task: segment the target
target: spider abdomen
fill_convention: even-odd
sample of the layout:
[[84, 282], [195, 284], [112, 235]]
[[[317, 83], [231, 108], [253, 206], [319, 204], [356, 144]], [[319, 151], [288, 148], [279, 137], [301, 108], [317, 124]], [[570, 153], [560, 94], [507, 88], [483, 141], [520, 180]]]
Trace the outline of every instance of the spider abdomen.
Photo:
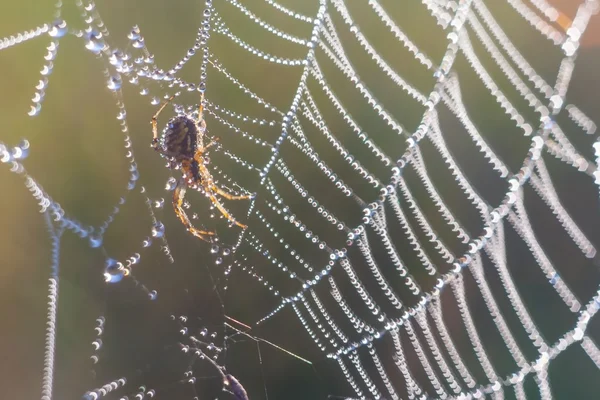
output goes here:
[[166, 129], [163, 134], [163, 140], [162, 142], [164, 153], [180, 161], [186, 159], [193, 160], [197, 147], [198, 136], [199, 132], [195, 121], [189, 117], [184, 115], [180, 115], [172, 119], [168, 124]]

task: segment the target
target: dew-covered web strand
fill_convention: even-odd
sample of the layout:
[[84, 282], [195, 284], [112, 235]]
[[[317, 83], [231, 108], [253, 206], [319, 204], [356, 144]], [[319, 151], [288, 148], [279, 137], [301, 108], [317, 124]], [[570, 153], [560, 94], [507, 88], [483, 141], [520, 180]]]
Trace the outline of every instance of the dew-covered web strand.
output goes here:
[[[514, 182], [516, 183], [518, 187], [522, 186], [522, 185], [527, 179], [525, 178], [524, 180], [524, 175], [527, 175], [522, 173], [520, 179]], [[536, 146], [536, 152], [540, 150], [542, 146], [538, 139], [538, 144], [534, 146]], [[531, 169], [532, 168], [530, 166], [528, 171], [526, 171], [526, 172], [530, 173]], [[531, 162], [526, 162], [526, 164], [528, 164], [531, 166]], [[513, 184], [513, 188], [515, 187]], [[555, 109], [556, 111], [556, 106]], [[570, 297], [572, 296], [567, 296]]]
[[[462, 396], [501, 395], [502, 386], [513, 386], [518, 398], [524, 398], [522, 380], [532, 372], [542, 397], [551, 395], [547, 371], [550, 360], [577, 342], [597, 365], [600, 352], [591, 338], [585, 335], [588, 323], [598, 310], [598, 296], [583, 302], [565, 282], [540, 245], [524, 204], [524, 186], [529, 182], [585, 257], [595, 257], [595, 247], [563, 207], [541, 155], [545, 152], [594, 177], [599, 185], [600, 144], [595, 143], [596, 168], [579, 153], [554, 118], [565, 109], [569, 116], [587, 135], [595, 132], [595, 123], [573, 104], [564, 105], [580, 38], [592, 14], [598, 10], [598, 1], [582, 1], [573, 22], [543, 1], [532, 1], [541, 16], [521, 1], [512, 0], [508, 3], [532, 28], [561, 48], [564, 56], [554, 88], [543, 80], [512, 44], [481, 0], [440, 3], [424, 0], [423, 4], [447, 33], [448, 46], [438, 65], [422, 52], [376, 0], [368, 4], [393, 35], [436, 79], [430, 94], [420, 93], [382, 58], [360, 29], [343, 0], [321, 1], [314, 17], [302, 16], [274, 1], [265, 2], [280, 12], [312, 26], [310, 40], [289, 35], [257, 16], [249, 5], [229, 1], [248, 21], [271, 34], [308, 49], [304, 59], [287, 59], [261, 51], [248, 40], [238, 37], [217, 12], [203, 16], [213, 22], [212, 32], [222, 35], [248, 54], [284, 67], [302, 69], [289, 110], [282, 113], [231, 74], [209, 52], [200, 32], [192, 49], [168, 72], [158, 69], [137, 28], [130, 35], [132, 46], [143, 54], [131, 62], [127, 52], [112, 50], [107, 43], [108, 32], [92, 2], [84, 3], [82, 13], [91, 26], [85, 31], [72, 33], [84, 39], [86, 48], [104, 61], [108, 88], [115, 93], [131, 167], [130, 192], [139, 179], [125, 120], [126, 113], [120, 92], [124, 75], [132, 85], [140, 85], [143, 97], [152, 93], [151, 82], [192, 91], [204, 91], [208, 63], [253, 100], [281, 118], [281, 135], [272, 143], [265, 142], [237, 125], [244, 123], [275, 126], [277, 122], [238, 113], [206, 99], [206, 112], [252, 144], [269, 147], [273, 154], [263, 167], [256, 167], [224, 148], [223, 153], [231, 160], [257, 173], [261, 179], [261, 194], [249, 205], [248, 216], [255, 216], [308, 273], [318, 273], [311, 279], [300, 279], [290, 264], [284, 264], [252, 226], [240, 234], [232, 249], [236, 259], [225, 269], [225, 283], [233, 265], [264, 284], [281, 302], [260, 323], [272, 318], [285, 307], [291, 307], [315, 344], [337, 362], [356, 396], [364, 397], [367, 390], [374, 398], [399, 396], [372, 344], [388, 334], [394, 339], [395, 361], [406, 381], [409, 396], [425, 396], [425, 382], [417, 382], [406, 360], [399, 335], [406, 335], [437, 397], [446, 398], [449, 390]], [[555, 291], [572, 311], [579, 313], [577, 324], [552, 346], [545, 343], [518, 293], [507, 271], [503, 219], [511, 223]], [[452, 70], [459, 51], [500, 106], [531, 143], [519, 170], [513, 174], [472, 122], [462, 100], [458, 76]], [[426, 107], [417, 130], [410, 134], [365, 85], [350, 62], [332, 15], [340, 16], [356, 42], [394, 84]], [[498, 206], [489, 205], [471, 184], [446, 145], [437, 107], [442, 101], [458, 119], [492, 168], [507, 182], [508, 191]], [[314, 49], [319, 47], [392, 131], [404, 135], [408, 149], [395, 163], [347, 112], [328, 83]], [[281, 192], [272, 175], [277, 170], [320, 215], [348, 237], [347, 246], [357, 246], [386, 298], [400, 313], [387, 316], [358, 276], [345, 248], [336, 249], [312, 231], [285, 201], [289, 193]], [[363, 223], [353, 229], [317, 201], [293, 173], [280, 150], [287, 141], [309, 158], [343, 195], [353, 199], [364, 211]], [[501, 336], [519, 369], [512, 376], [499, 377], [487, 354], [467, 304], [462, 271], [470, 270]], [[452, 173], [457, 184], [480, 213], [484, 228], [480, 236], [467, 231], [438, 192], [419, 147], [423, 139], [430, 139]], [[392, 173], [387, 186], [350, 154], [328, 125], [308, 81], [314, 79], [354, 133]], [[53, 213], [62, 228], [71, 229], [90, 240], [91, 247], [102, 247], [102, 237], [119, 210], [118, 206], [99, 229], [86, 227], [69, 218], [25, 171], [20, 161], [30, 146], [23, 144], [12, 149], [0, 146], [0, 159], [11, 166], [11, 170], [26, 177], [26, 184], [45, 212]], [[538, 359], [526, 360], [498, 308], [482, 270], [481, 250], [487, 252], [499, 273], [511, 305], [538, 350]], [[450, 284], [468, 337], [488, 380], [476, 386], [446, 328], [440, 305], [441, 291]], [[320, 157], [298, 116], [303, 116], [376, 192], [378, 200], [370, 202], [353, 193], [354, 182], [345, 182]], [[413, 168], [441, 218], [468, 250], [457, 258], [432, 226], [404, 178], [406, 166]], [[475, 37], [521, 95], [539, 115], [540, 121], [527, 121], [495, 83], [472, 47]], [[310, 246], [329, 255], [330, 261], [323, 267], [312, 266], [279, 232], [280, 226], [264, 213], [263, 206], [284, 216], [285, 221], [307, 237]], [[438, 279], [433, 287], [412, 276], [388, 232], [393, 219], [400, 225], [423, 269]], [[410, 308], [385, 279], [372, 255], [374, 238], [384, 243], [389, 260], [413, 297]], [[246, 254], [261, 256], [303, 287], [294, 294], [283, 294], [259, 272], [263, 266], [249, 266]], [[373, 315], [367, 318], [378, 323], [369, 325], [348, 304], [332, 275], [332, 268], [341, 268], [351, 281], [354, 292]], [[68, 33], [64, 20], [21, 35], [1, 40], [0, 50], [47, 33], [57, 39]], [[343, 332], [314, 290], [317, 285], [330, 287], [330, 294], [356, 332]], [[32, 109], [33, 114], [39, 113], [58, 48], [58, 39], [51, 43]], [[140, 253], [134, 253], [124, 264], [107, 258], [106, 280], [115, 283], [132, 276], [132, 265], [140, 261]], [[201, 84], [189, 84], [175, 75], [202, 48]], [[426, 318], [429, 312], [449, 357], [462, 378], [462, 384], [444, 361]], [[153, 220], [152, 237], [164, 239], [164, 225], [154, 217], [153, 206], [161, 207], [165, 200], [151, 200], [140, 187]], [[433, 264], [418, 236], [419, 231], [427, 236], [447, 265]], [[358, 349], [366, 347], [375, 370], [366, 370]], [[245, 190], [215, 165], [215, 174], [232, 186]], [[117, 389], [122, 381], [114, 381], [93, 392], [97, 394]], [[519, 72], [545, 97], [538, 99]], [[52, 374], [44, 377], [44, 390], [51, 389]], [[427, 356], [434, 358], [442, 375], [438, 375]], [[409, 212], [419, 223], [413, 227], [408, 221]], [[384, 208], [386, 203], [393, 209], [392, 219]], [[468, 34], [463, 25], [469, 24], [475, 35]], [[159, 96], [153, 96], [150, 104], [159, 105]], [[184, 345], [183, 352], [194, 351], [194, 346]], [[152, 300], [157, 293], [145, 289]], [[221, 264], [224, 258], [217, 256], [214, 263]], [[419, 328], [425, 343], [415, 334]], [[162, 248], [171, 257], [165, 241]], [[401, 200], [410, 206], [405, 211]], [[171, 180], [166, 189], [174, 189]]]
[[[51, 400], [52, 394], [56, 314], [58, 291], [58, 253], [60, 246], [60, 237], [65, 228], [73, 230], [82, 237], [89, 237], [91, 247], [95, 248], [100, 247], [106, 253], [102, 245], [103, 234], [118, 212], [118, 207], [98, 229], [87, 227], [65, 216], [62, 210], [25, 171], [19, 161], [25, 158], [29, 151], [29, 143], [25, 140], [18, 146], [9, 150], [2, 144], [2, 161], [12, 165], [12, 171], [23, 175], [26, 179], [26, 184], [39, 201], [41, 209], [49, 219], [50, 212], [54, 217], [54, 226], [49, 221], [49, 228], [53, 239], [54, 261], [50, 286], [50, 295], [47, 339], [42, 397]], [[122, 99], [120, 74], [109, 77], [107, 87], [115, 94], [119, 110], [118, 118], [121, 122], [122, 131], [125, 135], [127, 157], [131, 159], [130, 169], [131, 177], [128, 190], [135, 188], [139, 175], [132, 153], [130, 139], [127, 133], [126, 113]], [[112, 64], [120, 67], [122, 61], [110, 51], [99, 33], [91, 27], [84, 33], [76, 32], [75, 35], [86, 39], [86, 48], [99, 56], [106, 64], [105, 76], [110, 76], [107, 59]], [[107, 256], [105, 280], [110, 283], [117, 283], [127, 276], [134, 280], [131, 267], [140, 261], [140, 254], [136, 253], [123, 264]], [[55, 39], [48, 48], [49, 52], [45, 59], [50, 62], [42, 69], [43, 79], [38, 86], [32, 109], [37, 114], [41, 109], [41, 103], [47, 83], [47, 77], [52, 71], [52, 62], [58, 50], [58, 43]], [[164, 200], [151, 201], [148, 197], [144, 198], [153, 221], [151, 237], [164, 239], [164, 225], [155, 218], [152, 207], [161, 208]], [[44, 26], [40, 31], [47, 32], [52, 38], [62, 38], [67, 32], [66, 22], [61, 20], [51, 25]], [[104, 26], [93, 4], [91, 2], [84, 4], [80, 3], [82, 15], [88, 21], [95, 21], [98, 26]], [[88, 393], [86, 397], [97, 398], [126, 383], [120, 379]], [[150, 300], [156, 299], [156, 291], [146, 289], [144, 285], [136, 280], [136, 285], [146, 291]], [[104, 318], [100, 316], [97, 332], [101, 335]], [[93, 344], [96, 351], [101, 347], [101, 339], [97, 338]], [[152, 239], [148, 238], [143, 241], [143, 247], [149, 247]], [[164, 241], [163, 249], [170, 258], [168, 246]], [[92, 359], [96, 364], [98, 357], [92, 354]], [[205, 14], [206, 23], [210, 17], [210, 13]], [[120, 204], [125, 203], [125, 198], [121, 198]], [[13, 43], [10, 37], [5, 43]], [[108, 32], [104, 29], [104, 36], [108, 36]], [[206, 61], [203, 66], [203, 72], [206, 67]], [[145, 50], [146, 58], [150, 56]], [[146, 192], [142, 186], [141, 193]], [[20, 42], [18, 36], [16, 42]]]

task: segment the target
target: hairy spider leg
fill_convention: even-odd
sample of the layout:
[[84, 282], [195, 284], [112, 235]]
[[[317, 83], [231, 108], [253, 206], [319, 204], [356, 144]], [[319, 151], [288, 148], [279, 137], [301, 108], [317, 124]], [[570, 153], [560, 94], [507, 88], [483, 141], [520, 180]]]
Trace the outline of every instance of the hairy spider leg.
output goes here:
[[220, 139], [218, 137], [214, 137], [209, 144], [203, 147], [203, 153], [207, 151], [210, 147], [217, 145]]
[[185, 211], [182, 206], [186, 191], [186, 185], [185, 181], [182, 177], [178, 182], [178, 183], [174, 191], [173, 198], [173, 203], [174, 209], [176, 214], [189, 231], [195, 236], [207, 242], [211, 242], [208, 236], [213, 236], [216, 234], [213, 232], [200, 230], [193, 227]]
[[232, 223], [238, 226], [243, 229], [247, 229], [247, 225], [245, 225], [235, 220], [231, 214], [229, 214], [229, 213], [219, 201], [213, 193], [209, 185], [205, 184], [205, 190], [208, 194], [208, 196], [212, 202], [219, 210], [223, 215], [226, 218]]
[[211, 191], [216, 193], [224, 197], [229, 200], [239, 200], [252, 199], [255, 195], [235, 195], [228, 192], [218, 187], [213, 181], [210, 172], [207, 168], [202, 162], [201, 156], [197, 159], [201, 175], [211, 177], [211, 179], [205, 179], [205, 183], [211, 190]]
[[209, 184], [213, 190], [213, 191], [229, 200], [241, 200], [250, 199], [254, 198], [254, 195], [234, 195], [228, 192], [227, 192], [213, 183]]
[[153, 131], [152, 147], [156, 150], [157, 150], [158, 140], [158, 128], [157, 119], [160, 114], [165, 108], [174, 98], [175, 96], [173, 95], [162, 105], [154, 115], [152, 118], [152, 133]]
[[226, 218], [232, 223], [238, 226], [243, 229], [247, 229], [247, 226], [237, 221], [233, 217], [224, 207], [215, 196], [216, 191], [213, 190], [213, 187], [217, 188], [212, 181], [212, 176], [206, 167], [204, 166], [202, 157], [199, 154], [195, 157], [199, 165], [200, 174], [203, 178], [201, 183], [207, 196], [208, 196], [211, 201], [223, 215]]
[[201, 91], [199, 108], [198, 111], [198, 120], [199, 122], [203, 121], [203, 117], [204, 101], [204, 91]]

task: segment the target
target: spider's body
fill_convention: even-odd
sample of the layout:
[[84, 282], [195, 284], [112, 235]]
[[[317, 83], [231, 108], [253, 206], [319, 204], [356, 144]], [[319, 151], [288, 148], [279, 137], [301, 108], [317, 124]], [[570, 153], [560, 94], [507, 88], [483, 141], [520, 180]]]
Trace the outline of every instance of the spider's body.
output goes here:
[[160, 140], [158, 136], [157, 117], [172, 99], [163, 105], [152, 118], [153, 136], [152, 147], [165, 158], [169, 161], [169, 167], [179, 167], [182, 172], [182, 177], [175, 188], [173, 198], [173, 205], [177, 215], [191, 233], [202, 240], [209, 241], [210, 236], [215, 236], [215, 232], [199, 230], [193, 227], [182, 206], [186, 188], [190, 187], [201, 190], [231, 223], [245, 229], [246, 225], [237, 222], [220, 203], [216, 196], [219, 195], [231, 200], [250, 199], [252, 195], [233, 195], [222, 189], [215, 184], [212, 176], [206, 165], [209, 159], [204, 156], [210, 147], [216, 144], [216, 140], [212, 140], [208, 145], [204, 146], [204, 138], [206, 134], [206, 124], [203, 118], [202, 100], [199, 110], [198, 119], [186, 114], [180, 114], [170, 120]]
[[196, 121], [186, 115], [179, 115], [169, 121], [167, 128], [164, 132], [161, 142], [162, 148], [165, 155], [173, 159], [173, 161], [181, 162], [185, 160], [193, 160], [200, 143], [199, 142], [202, 134], [196, 125]]
[[201, 184], [203, 178], [200, 172], [199, 163], [205, 161], [198, 149], [203, 147], [203, 141], [202, 139], [206, 126], [203, 120], [199, 127], [193, 118], [184, 114], [177, 116], [169, 121], [157, 146], [160, 154], [169, 161], [169, 166], [174, 167], [179, 166], [183, 173], [185, 179], [189, 185], [194, 185]]

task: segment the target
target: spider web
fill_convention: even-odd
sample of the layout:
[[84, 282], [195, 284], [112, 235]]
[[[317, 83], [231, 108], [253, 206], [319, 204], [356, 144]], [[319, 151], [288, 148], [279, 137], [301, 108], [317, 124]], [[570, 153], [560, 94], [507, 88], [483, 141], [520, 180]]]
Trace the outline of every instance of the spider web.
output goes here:
[[[106, 141], [120, 128], [125, 141], [126, 189], [116, 203], [99, 193], [101, 205], [70, 207], [70, 193], [40, 178], [46, 165], [29, 174], [24, 161], [29, 152], [51, 164], [34, 139], [16, 145], [0, 144], [0, 160], [24, 182], [43, 214], [51, 249], [41, 398], [211, 398], [224, 388], [218, 366], [237, 377], [251, 398], [553, 398], [589, 398], [597, 389], [600, 352], [593, 337], [600, 297], [596, 245], [600, 147], [594, 122], [568, 96], [582, 36], [600, 4], [593, 0], [581, 1], [570, 18], [543, 0], [494, 2], [481, 0], [404, 2], [324, 0], [286, 5], [277, 2], [228, 0], [191, 6], [187, 16], [171, 8], [162, 15], [189, 50], [164, 52], [164, 62], [150, 39], [154, 25], [115, 33], [108, 18], [110, 5], [83, 1], [55, 6], [55, 21], [0, 40], [1, 56], [51, 37], [29, 115], [43, 119], [51, 106], [52, 74], [64, 47], [77, 49], [79, 62], [94, 65], [83, 74], [99, 73], [116, 102], [118, 126], [109, 125], [102, 113], [84, 115], [94, 125], [107, 124]], [[151, 137], [148, 122], [160, 103], [175, 93], [175, 112], [195, 114], [198, 92], [206, 90], [207, 135], [220, 137], [220, 147], [212, 152], [209, 166], [217, 184], [239, 194], [257, 193], [252, 201], [224, 202], [236, 219], [248, 225], [247, 231], [230, 226], [203, 196], [190, 193], [185, 207], [194, 225], [218, 232], [219, 240], [207, 245], [187, 235], [168, 205], [178, 171], [168, 171], [148, 147]], [[87, 171], [89, 161], [78, 155], [76, 137], [58, 130], [52, 140], [66, 144], [69, 169]], [[87, 268], [73, 268], [73, 250], [83, 241], [93, 249]], [[51, 114], [66, 124], [77, 120], [78, 116], [55, 107]], [[97, 184], [84, 177], [75, 189], [91, 197]], [[277, 392], [275, 374], [284, 366], [297, 369], [286, 373], [284, 388]], [[93, 350], [87, 365], [79, 350], [91, 339]], [[110, 176], [114, 166], [98, 163], [93, 166]], [[168, 107], [160, 117], [162, 127], [174, 111]], [[14, 190], [19, 184], [7, 180], [2, 191]], [[236, 398], [231, 385], [220, 397]], [[74, 370], [92, 369], [92, 376]], [[75, 288], [86, 293], [79, 300]]]

